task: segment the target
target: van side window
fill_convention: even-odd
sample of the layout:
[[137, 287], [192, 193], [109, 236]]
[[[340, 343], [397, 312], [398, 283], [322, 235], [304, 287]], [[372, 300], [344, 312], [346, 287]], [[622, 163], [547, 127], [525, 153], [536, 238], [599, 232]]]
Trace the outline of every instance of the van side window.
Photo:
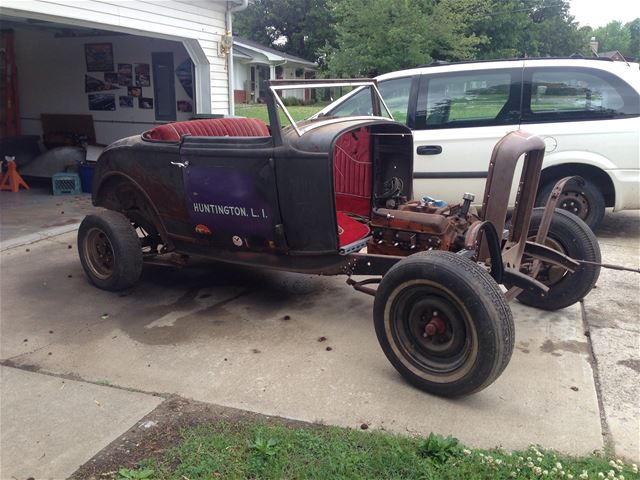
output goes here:
[[[379, 82], [378, 88], [384, 100], [396, 121], [406, 124], [411, 88], [413, 77], [403, 77]], [[372, 115], [371, 100], [371, 94], [368, 88], [365, 88], [348, 99], [339, 105], [333, 110], [326, 115], [338, 117], [349, 116]], [[385, 109], [381, 106], [381, 116], [389, 117]]]
[[433, 76], [425, 75], [420, 85], [421, 90], [418, 97], [417, 115], [416, 128], [431, 129], [469, 127], [519, 123], [520, 77], [519, 71], [495, 70], [497, 71], [481, 72], [475, 71]]
[[589, 120], [597, 120], [628, 116], [636, 116], [640, 114], [639, 107], [640, 101], [638, 95], [622, 80], [607, 72], [583, 68], [542, 68], [532, 71], [525, 90], [531, 94], [526, 97], [531, 102], [523, 114], [523, 122], [537, 122]]

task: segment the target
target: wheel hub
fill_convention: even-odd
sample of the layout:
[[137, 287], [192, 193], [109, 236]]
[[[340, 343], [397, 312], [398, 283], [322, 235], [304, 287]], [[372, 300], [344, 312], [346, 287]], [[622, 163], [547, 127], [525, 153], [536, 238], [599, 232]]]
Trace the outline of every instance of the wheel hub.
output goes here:
[[558, 207], [570, 212], [584, 220], [588, 216], [590, 208], [589, 209], [589, 204], [586, 198], [581, 192], [571, 191], [565, 191], [560, 196]]

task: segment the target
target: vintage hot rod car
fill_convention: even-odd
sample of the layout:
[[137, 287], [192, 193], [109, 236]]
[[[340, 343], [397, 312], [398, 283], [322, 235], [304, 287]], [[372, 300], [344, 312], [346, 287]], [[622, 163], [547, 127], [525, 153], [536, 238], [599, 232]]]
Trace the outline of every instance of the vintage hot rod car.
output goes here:
[[[412, 137], [409, 128], [381, 115], [386, 107], [373, 81], [347, 82], [351, 85], [370, 88], [374, 117], [323, 118], [294, 123], [276, 92], [301, 87], [284, 81], [270, 85], [268, 100], [270, 127], [256, 119], [232, 118], [187, 121], [162, 125], [144, 133], [115, 142], [100, 156], [94, 177], [93, 203], [106, 209], [83, 220], [78, 233], [79, 256], [91, 283], [108, 291], [129, 288], [137, 282], [144, 262], [183, 264], [192, 256], [232, 263], [324, 275], [347, 275], [347, 283], [358, 290], [375, 296], [373, 316], [376, 333], [385, 355], [404, 377], [425, 391], [448, 397], [473, 393], [491, 384], [507, 366], [514, 346], [514, 325], [507, 298], [547, 309], [563, 308], [586, 296], [598, 278], [600, 255], [596, 239], [580, 218], [554, 208], [566, 178], [552, 192], [547, 210], [533, 209], [544, 148], [542, 140], [522, 132], [510, 133], [494, 149], [481, 214], [470, 206], [474, 196], [466, 192], [460, 205], [445, 205], [425, 199], [412, 202]], [[516, 207], [507, 221], [508, 192], [518, 159], [525, 155]], [[278, 108], [289, 118], [291, 125], [282, 128]], [[339, 82], [326, 81], [312, 87], [343, 85]]]

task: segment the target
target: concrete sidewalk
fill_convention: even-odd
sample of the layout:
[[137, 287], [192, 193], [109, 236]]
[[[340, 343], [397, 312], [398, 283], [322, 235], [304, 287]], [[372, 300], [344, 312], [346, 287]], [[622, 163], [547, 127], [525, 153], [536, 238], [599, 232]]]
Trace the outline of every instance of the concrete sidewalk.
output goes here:
[[[543, 312], [513, 303], [517, 344], [510, 366], [496, 383], [478, 394], [458, 400], [446, 400], [430, 396], [407, 385], [386, 360], [376, 340], [371, 319], [372, 299], [345, 286], [343, 278], [318, 277], [214, 265], [198, 265], [181, 270], [146, 267], [141, 282], [133, 291], [118, 294], [101, 291], [88, 284], [77, 258], [74, 232], [1, 252], [0, 356], [4, 365], [150, 392], [167, 392], [193, 399], [282, 417], [355, 427], [365, 422], [374, 427], [407, 434], [450, 433], [471, 446], [521, 448], [533, 443], [572, 454], [587, 454], [611, 442], [617, 454], [638, 461], [638, 377], [637, 274], [604, 271], [595, 291], [584, 302], [557, 312]], [[639, 214], [624, 215], [603, 237], [603, 260], [638, 266]], [[38, 421], [25, 423], [3, 399], [2, 413], [8, 429], [38, 427]], [[90, 441], [91, 448], [79, 451], [76, 466], [106, 445], [116, 431]], [[40, 455], [34, 445], [22, 444], [25, 459]], [[52, 417], [73, 420], [73, 410], [60, 410]], [[2, 450], [13, 444], [3, 425]], [[136, 409], [120, 425], [135, 421]], [[32, 415], [48, 416], [46, 408]], [[97, 389], [121, 390], [90, 384]]]
[[112, 388], [5, 367], [0, 367], [1, 394], [0, 399], [0, 428], [1, 434], [0, 479], [25, 479], [30, 477], [40, 479], [66, 479], [85, 462], [105, 446], [125, 432], [141, 418], [155, 408], [163, 399], [159, 397]]

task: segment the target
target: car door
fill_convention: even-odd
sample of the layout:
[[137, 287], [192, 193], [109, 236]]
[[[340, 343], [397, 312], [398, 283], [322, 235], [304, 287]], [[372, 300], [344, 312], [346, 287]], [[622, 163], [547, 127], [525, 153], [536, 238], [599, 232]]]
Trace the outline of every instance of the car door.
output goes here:
[[511, 62], [506, 68], [492, 68], [465, 70], [464, 65], [456, 66], [457, 70], [437, 73], [425, 72], [420, 78], [415, 110], [415, 124], [412, 128], [414, 136], [414, 198], [428, 196], [454, 203], [460, 203], [463, 192], [470, 192], [476, 195], [476, 203], [481, 203], [491, 154], [496, 142], [506, 134], [519, 128], [523, 61]]
[[180, 149], [180, 162], [175, 164], [181, 169], [184, 183], [185, 203], [192, 225], [191, 235], [199, 245], [230, 249], [273, 250], [281, 240], [276, 237], [276, 226], [280, 223], [273, 156], [273, 142], [271, 137], [199, 137], [185, 136]]

